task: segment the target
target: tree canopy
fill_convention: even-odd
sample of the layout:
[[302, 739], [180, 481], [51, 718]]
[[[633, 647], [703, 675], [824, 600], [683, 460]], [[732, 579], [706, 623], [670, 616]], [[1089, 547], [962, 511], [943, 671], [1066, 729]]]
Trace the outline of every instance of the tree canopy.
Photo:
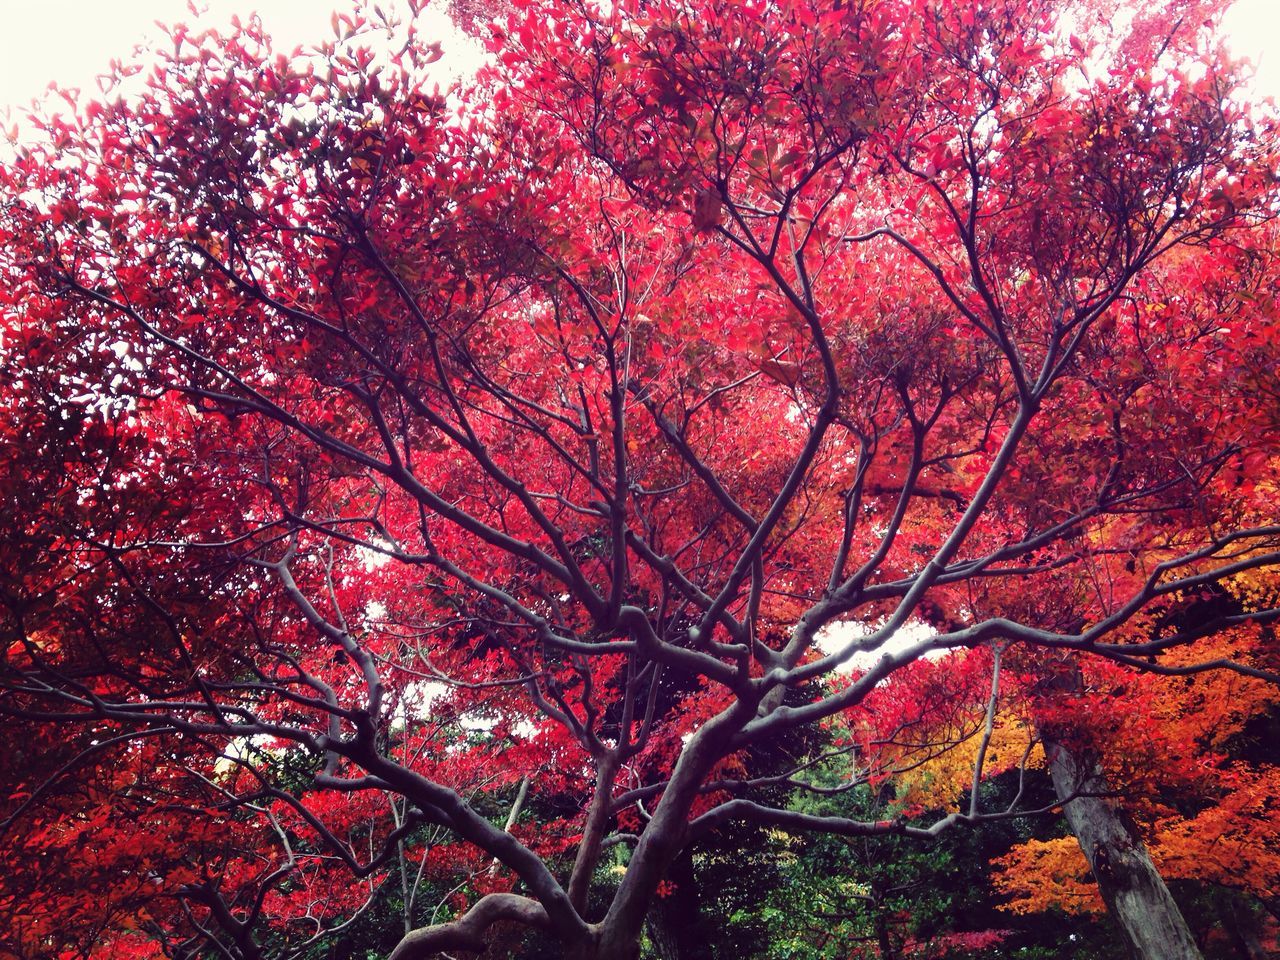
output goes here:
[[[1276, 115], [1241, 94], [1239, 71], [1214, 35], [1222, 3], [1174, 0], [1131, 7], [1049, 0], [522, 2], [481, 32], [493, 57], [477, 78], [442, 92], [425, 79], [439, 48], [375, 6], [334, 14], [334, 39], [312, 50], [276, 51], [253, 19], [222, 30], [172, 27], [172, 45], [147, 73], [125, 64], [103, 98], [39, 117], [40, 133], [0, 169], [0, 304], [4, 402], [0, 410], [0, 711], [9, 766], [1, 785], [9, 878], [0, 897], [14, 955], [299, 957], [375, 906], [387, 884], [402, 891], [398, 960], [480, 949], [533, 930], [576, 960], [635, 957], [644, 926], [692, 849], [747, 824], [791, 836], [867, 837], [903, 857], [910, 841], [1065, 807], [1107, 904], [1123, 917], [1137, 867], [1111, 860], [1107, 829], [1145, 838], [1166, 873], [1254, 816], [1275, 830], [1271, 768], [1228, 759], [1225, 741], [1275, 704], [1277, 590]], [[993, 802], [985, 783], [1042, 764], [1058, 792], [1031, 804], [1021, 788]], [[1039, 902], [1031, 847], [1011, 855], [1008, 884], [1023, 904]], [[1277, 867], [1262, 861], [1220, 868], [1224, 883], [1261, 891]], [[423, 878], [461, 877], [436, 903], [414, 902]]]

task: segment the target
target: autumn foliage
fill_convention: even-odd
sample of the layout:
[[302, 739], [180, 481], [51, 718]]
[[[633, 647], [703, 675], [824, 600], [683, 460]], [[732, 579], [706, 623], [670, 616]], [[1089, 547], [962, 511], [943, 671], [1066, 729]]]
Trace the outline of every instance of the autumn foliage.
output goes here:
[[[1227, 759], [1224, 740], [1275, 703], [1276, 494], [1275, 115], [1240, 96], [1235, 66], [1214, 38], [1219, 3], [1177, 0], [1132, 10], [1048, 0], [583, 4], [529, 0], [481, 31], [492, 58], [476, 79], [441, 93], [427, 78], [440, 49], [376, 7], [334, 15], [335, 39], [313, 50], [275, 51], [254, 20], [223, 31], [178, 27], [153, 70], [124, 67], [107, 95], [41, 114], [39, 134], [1, 170], [0, 707], [11, 765], [0, 784], [9, 876], [0, 887], [1, 948], [19, 956], [186, 956], [212, 947], [237, 960], [298, 956], [362, 914], [388, 884], [403, 894], [401, 960], [538, 931], [574, 958], [628, 958], [681, 853], [740, 821], [798, 833], [924, 838], [1029, 812], [983, 805], [982, 781], [1042, 764], [1045, 737], [1098, 757], [1164, 869], [1260, 892], [1278, 867], [1246, 850], [1250, 821], [1275, 826], [1274, 770]], [[1022, 907], [1089, 893], [1036, 886], [1036, 863], [1075, 883], [1082, 865], [1052, 844], [1011, 853], [1006, 882]], [[787, 797], [828, 790], [834, 772], [846, 789], [892, 789], [906, 812], [892, 820], [807, 812]], [[414, 905], [427, 881], [446, 894]]]

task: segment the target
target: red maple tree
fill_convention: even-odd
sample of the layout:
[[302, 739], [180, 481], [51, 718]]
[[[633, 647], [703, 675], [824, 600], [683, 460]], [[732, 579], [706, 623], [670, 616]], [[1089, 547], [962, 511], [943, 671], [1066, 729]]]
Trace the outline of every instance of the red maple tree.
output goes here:
[[[214, 943], [236, 958], [261, 956], [260, 923], [318, 937], [361, 904], [420, 826], [453, 838], [423, 864], [468, 863], [474, 900], [451, 921], [408, 928], [396, 960], [482, 948], [500, 921], [542, 929], [575, 958], [629, 958], [667, 869], [686, 846], [734, 818], [796, 830], [921, 834], [1016, 813], [969, 806], [928, 828], [804, 814], [763, 801], [759, 789], [785, 781], [802, 790], [813, 758], [755, 779], [746, 752], [859, 712], [928, 652], [998, 647], [1030, 672], [1083, 657], [1161, 675], [1220, 668], [1270, 678], [1276, 664], [1196, 657], [1197, 643], [1226, 626], [1274, 621], [1274, 605], [1187, 622], [1160, 615], [1175, 600], [1277, 564], [1275, 424], [1256, 409], [1275, 339], [1270, 221], [1277, 207], [1275, 118], [1238, 98], [1234, 67], [1213, 38], [1219, 3], [1172, 0], [1127, 17], [1053, 0], [687, 3], [634, 1], [605, 5], [528, 2], [489, 35], [494, 61], [473, 84], [440, 95], [423, 78], [438, 49], [411, 41], [387, 56], [364, 46], [369, 29], [398, 29], [375, 9], [334, 16], [336, 40], [312, 53], [276, 54], [254, 21], [224, 33], [173, 28], [171, 52], [128, 93], [42, 120], [43, 138], [4, 167], [0, 236], [6, 369], [2, 712], [51, 748], [8, 785], [9, 828], [39, 807], [50, 825], [19, 851], [78, 849], [75, 831], [138, 810], [125, 835], [165, 837], [159, 854], [99, 837], [89, 859], [104, 887], [123, 871], [154, 878], [155, 897], [118, 890], [129, 942]], [[46, 949], [85, 904], [68, 890], [14, 951]], [[630, 854], [604, 909], [588, 908], [593, 875], [616, 844]], [[557, 799], [562, 821], [531, 832], [515, 816], [526, 795]], [[951, 701], [938, 692], [899, 703], [899, 722], [926, 722]], [[836, 680], [843, 664], [907, 634], [861, 674]], [[145, 900], [180, 904], [159, 920]], [[501, 792], [508, 817], [479, 802]]]

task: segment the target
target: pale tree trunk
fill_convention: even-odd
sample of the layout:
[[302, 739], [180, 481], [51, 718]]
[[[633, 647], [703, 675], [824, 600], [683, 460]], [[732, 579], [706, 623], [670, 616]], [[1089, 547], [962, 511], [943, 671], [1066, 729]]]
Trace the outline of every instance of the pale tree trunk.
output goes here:
[[1064, 805], [1064, 814], [1090, 865], [1108, 909], [1124, 933], [1136, 960], [1203, 960], [1202, 955], [1180, 911], [1151, 860], [1145, 846], [1116, 804], [1105, 796], [1108, 788], [1096, 760], [1078, 748], [1070, 748], [1046, 735], [1044, 745], [1055, 790], [1060, 801], [1076, 796]]

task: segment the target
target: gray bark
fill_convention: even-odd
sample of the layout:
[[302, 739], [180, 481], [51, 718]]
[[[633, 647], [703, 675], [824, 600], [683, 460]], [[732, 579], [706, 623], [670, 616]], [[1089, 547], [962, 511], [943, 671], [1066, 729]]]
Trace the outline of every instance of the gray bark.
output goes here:
[[545, 930], [549, 925], [547, 913], [541, 904], [527, 898], [509, 893], [494, 893], [482, 897], [461, 917], [451, 922], [415, 930], [404, 937], [390, 955], [389, 960], [430, 960], [445, 951], [465, 951], [482, 952], [486, 947], [485, 935], [490, 927], [496, 923], [510, 921]]
[[1095, 760], [1083, 751], [1046, 738], [1044, 742], [1055, 792], [1061, 801], [1081, 793], [1064, 805], [1065, 816], [1089, 863], [1109, 911], [1123, 931], [1137, 960], [1203, 960], [1202, 955], [1179, 909], [1147, 853], [1146, 847], [1116, 804], [1105, 796], [1108, 787]]

